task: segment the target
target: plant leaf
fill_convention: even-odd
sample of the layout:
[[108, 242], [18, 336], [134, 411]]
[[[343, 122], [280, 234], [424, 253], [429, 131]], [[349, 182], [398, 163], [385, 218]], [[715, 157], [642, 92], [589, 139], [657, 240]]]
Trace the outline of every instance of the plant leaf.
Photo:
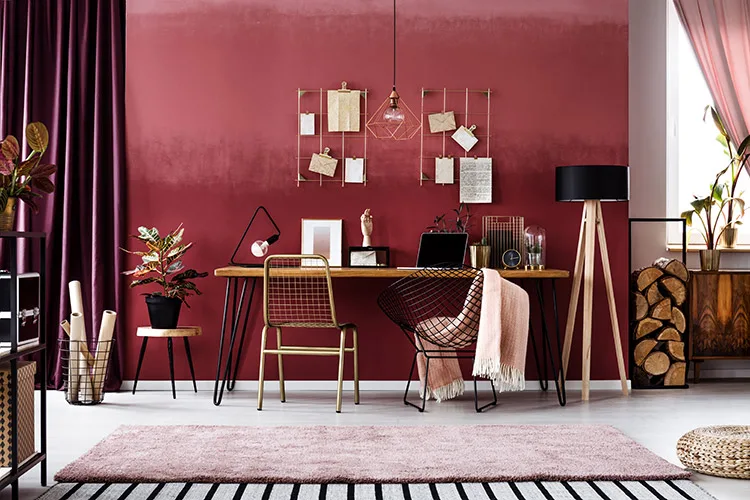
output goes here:
[[31, 156], [22, 162], [21, 162], [18, 168], [18, 175], [22, 176], [29, 175], [32, 170], [38, 165], [41, 159], [41, 155], [35, 154]]
[[0, 210], [5, 210], [7, 204], [8, 198], [8, 193], [6, 189], [2, 188], [1, 190], [0, 188]]
[[0, 156], [0, 174], [7, 176], [11, 176], [13, 172], [14, 166], [13, 161], [8, 159], [3, 156]]
[[32, 179], [31, 183], [33, 187], [34, 187], [45, 193], [53, 193], [55, 190], [55, 186], [53, 182], [47, 177], [37, 177]]
[[682, 212], [679, 217], [686, 219], [687, 223], [688, 226], [692, 226], [692, 217], [695, 211], [691, 210], [687, 210], [689, 211]]
[[166, 271], [166, 274], [171, 274], [181, 270], [184, 268], [184, 264], [180, 261], [176, 261], [169, 265], [169, 266]]
[[[21, 193], [23, 194], [18, 196], [18, 198], [31, 208], [34, 214], [38, 214], [39, 213], [39, 209], [37, 204], [36, 203], [30, 195], [23, 195], [25, 193]], [[26, 192], [29, 193], [31, 192]]]
[[157, 228], [153, 228], [149, 229], [144, 226], [140, 226], [138, 229], [139, 234], [138, 238], [145, 241], [153, 243], [159, 243], [160, 239], [159, 233]]
[[191, 247], [193, 243], [189, 243], [185, 245], [182, 245], [172, 248], [167, 255], [167, 258], [174, 258], [179, 256], [183, 254]]
[[27, 125], [26, 130], [26, 139], [28, 144], [34, 151], [43, 152], [46, 150], [49, 142], [49, 134], [45, 125], [40, 122], [32, 122]]
[[172, 278], [172, 282], [187, 280], [191, 279], [207, 277], [208, 273], [206, 272], [199, 273], [194, 269], [188, 269], [179, 274]]
[[19, 144], [17, 140], [13, 135], [8, 135], [1, 145], [0, 149], [7, 160], [15, 161], [19, 157], [20, 153], [20, 148]]
[[738, 148], [738, 155], [743, 155], [745, 154], [747, 149], [750, 144], [750, 135], [749, 135], [743, 139]]
[[130, 288], [134, 288], [134, 287], [148, 284], [153, 283], [158, 281], [159, 280], [155, 277], [150, 277], [139, 280], [134, 280], [134, 281], [130, 283]]
[[33, 177], [48, 177], [52, 175], [57, 172], [57, 166], [53, 164], [39, 164], [40, 155], [37, 158], [36, 164], [27, 174]]

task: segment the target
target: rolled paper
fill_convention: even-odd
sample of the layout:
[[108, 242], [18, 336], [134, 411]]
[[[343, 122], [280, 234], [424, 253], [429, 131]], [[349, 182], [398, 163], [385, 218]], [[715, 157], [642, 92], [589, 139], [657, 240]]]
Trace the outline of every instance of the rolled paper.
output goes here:
[[[93, 366], [94, 362], [94, 358], [89, 351], [86, 343], [82, 343], [78, 345], [80, 346], [80, 350], [87, 362], [88, 366]], [[61, 327], [64, 331], [70, 338], [70, 325], [67, 320], [63, 320], [60, 324]]]
[[68, 400], [71, 402], [77, 402], [79, 398], [80, 366], [80, 358], [79, 354], [80, 350], [80, 339], [83, 334], [83, 314], [74, 312], [71, 314], [70, 329], [70, 337], [68, 357]]
[[74, 313], [84, 314], [83, 307], [82, 295], [81, 290], [81, 285], [79, 281], [70, 281], [69, 284], [69, 291], [71, 307], [71, 312]]
[[93, 375], [93, 387], [95, 400], [100, 400], [103, 389], [111, 347], [111, 342], [113, 335], [117, 314], [113, 311], [105, 310], [102, 315], [102, 318], [95, 357]]

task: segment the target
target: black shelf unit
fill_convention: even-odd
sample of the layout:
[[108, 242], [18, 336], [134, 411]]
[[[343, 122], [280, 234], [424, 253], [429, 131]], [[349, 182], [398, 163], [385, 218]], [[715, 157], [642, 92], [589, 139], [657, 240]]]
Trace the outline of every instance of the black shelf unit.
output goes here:
[[[47, 486], [47, 441], [46, 415], [47, 411], [46, 390], [47, 373], [46, 358], [45, 293], [46, 232], [24, 232], [12, 231], [10, 232], [0, 232], [0, 239], [4, 242], [8, 255], [10, 282], [11, 305], [16, 303], [16, 277], [18, 273], [17, 259], [19, 239], [30, 239], [38, 242], [40, 289], [40, 302], [39, 307], [42, 312], [40, 319], [40, 335], [38, 344], [19, 349], [17, 344], [18, 330], [18, 312], [11, 306], [10, 315], [11, 346], [9, 351], [0, 352], [0, 363], [10, 362], [10, 384], [9, 391], [11, 423], [11, 466], [9, 471], [0, 474], [0, 491], [11, 484], [12, 490], [12, 500], [18, 500], [18, 479], [37, 465], [41, 465], [41, 486]], [[40, 384], [40, 449], [19, 464], [18, 459], [18, 361], [21, 357], [38, 352], [42, 353], [38, 368]]]

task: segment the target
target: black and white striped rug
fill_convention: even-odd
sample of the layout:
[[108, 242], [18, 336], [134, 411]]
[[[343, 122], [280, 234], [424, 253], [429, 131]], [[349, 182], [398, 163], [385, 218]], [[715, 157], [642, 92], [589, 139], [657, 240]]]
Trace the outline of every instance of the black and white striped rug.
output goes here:
[[56, 485], [38, 500], [80, 500], [87, 499], [110, 500], [385, 500], [612, 500], [716, 500], [689, 480], [669, 480], [664, 481], [605, 481], [462, 483], [417, 484], [232, 484], [182, 483], [63, 483]]

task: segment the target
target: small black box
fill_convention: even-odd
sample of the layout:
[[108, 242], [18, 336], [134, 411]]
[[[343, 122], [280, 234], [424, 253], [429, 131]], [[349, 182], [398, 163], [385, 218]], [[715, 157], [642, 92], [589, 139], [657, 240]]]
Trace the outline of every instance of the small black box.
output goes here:
[[[18, 316], [18, 337], [17, 342], [18, 346], [39, 342], [41, 315], [40, 306], [40, 273], [25, 273], [17, 275], [17, 302], [15, 306]], [[11, 347], [11, 327], [10, 323], [11, 313], [11, 295], [10, 290], [11, 278], [10, 273], [0, 273], [0, 347]]]

